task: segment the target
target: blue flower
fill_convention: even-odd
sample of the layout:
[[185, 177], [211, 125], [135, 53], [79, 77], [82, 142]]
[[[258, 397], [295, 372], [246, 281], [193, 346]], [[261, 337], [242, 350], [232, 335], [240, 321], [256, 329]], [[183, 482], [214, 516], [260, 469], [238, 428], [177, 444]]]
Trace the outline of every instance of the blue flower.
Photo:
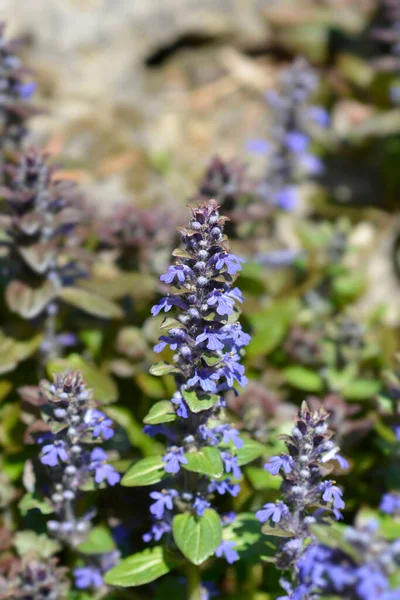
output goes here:
[[219, 439], [216, 434], [214, 429], [209, 429], [206, 425], [202, 424], [199, 428], [199, 432], [203, 440], [207, 440], [209, 444], [214, 445], [218, 444], [219, 443]]
[[243, 268], [240, 263], [244, 263], [245, 261], [239, 257], [233, 254], [225, 252], [221, 252], [214, 255], [210, 260], [210, 264], [215, 264], [215, 269], [220, 270], [224, 267], [226, 267], [227, 271], [230, 275], [234, 275]]
[[236, 544], [234, 541], [230, 541], [224, 540], [217, 548], [215, 553], [218, 558], [224, 556], [226, 560], [229, 564], [233, 564], [235, 561], [239, 560], [239, 556], [237, 552], [232, 548], [235, 548]]
[[273, 475], [277, 475], [282, 467], [284, 472], [288, 474], [292, 471], [293, 464], [293, 460], [291, 456], [283, 454], [280, 456], [274, 456], [269, 458], [268, 462], [264, 466], [265, 470], [269, 471]]
[[243, 331], [240, 324], [236, 322], [224, 326], [219, 332], [225, 341], [225, 344], [229, 346], [229, 349], [240, 348], [249, 344], [251, 340], [251, 336]]
[[28, 82], [30, 83], [20, 84], [16, 86], [16, 90], [21, 99], [25, 100], [29, 100], [36, 91], [37, 87], [37, 86], [36, 82]]
[[290, 514], [287, 505], [280, 501], [275, 502], [277, 503], [268, 503], [263, 506], [263, 508], [256, 512], [256, 518], [262, 523], [266, 522], [270, 517], [274, 523], [279, 523], [283, 517], [283, 519], [287, 518]]
[[53, 467], [59, 465], [59, 459], [64, 462], [67, 462], [69, 458], [68, 454], [65, 449], [65, 443], [61, 440], [56, 440], [51, 444], [45, 445], [42, 449], [42, 456], [40, 459], [41, 463]]
[[233, 477], [236, 479], [240, 479], [242, 475], [240, 467], [238, 465], [238, 461], [237, 457], [233, 454], [229, 452], [221, 452], [221, 457], [223, 461], [225, 467], [225, 471], [228, 473], [232, 472]]
[[227, 296], [237, 302], [242, 303], [244, 299], [241, 290], [237, 287], [233, 287], [227, 294]]
[[173, 489], [164, 489], [160, 492], [156, 491], [150, 493], [150, 497], [157, 501], [150, 505], [150, 511], [157, 519], [161, 519], [164, 515], [164, 510], [173, 510], [173, 498], [178, 497], [178, 492]]
[[287, 185], [279, 190], [276, 194], [275, 198], [277, 206], [283, 210], [287, 211], [291, 211], [295, 209], [298, 203], [299, 199], [299, 195], [297, 190], [294, 185]]
[[180, 418], [187, 419], [189, 416], [188, 409], [186, 403], [179, 392], [176, 392], [171, 399], [172, 403], [178, 406], [176, 413]]
[[193, 504], [193, 508], [198, 516], [202, 516], [203, 515], [205, 510], [211, 506], [210, 502], [209, 502], [202, 496], [198, 493]]
[[238, 430], [231, 425], [227, 424], [223, 424], [214, 428], [215, 432], [223, 435], [222, 440], [224, 444], [228, 444], [232, 441], [237, 449], [242, 448], [245, 442], [240, 438], [240, 434]]
[[285, 141], [286, 145], [291, 152], [296, 153], [300, 153], [304, 152], [307, 148], [309, 144], [309, 140], [308, 136], [300, 132], [296, 131], [286, 133]]
[[168, 267], [166, 274], [161, 276], [160, 280], [167, 284], [171, 284], [176, 277], [180, 283], [184, 283], [189, 277], [194, 275], [192, 270], [186, 265], [179, 264], [177, 265], [173, 265]]
[[111, 465], [106, 463], [105, 461], [108, 457], [106, 452], [100, 448], [95, 448], [91, 453], [91, 461], [89, 469], [95, 471], [95, 483], [101, 484], [105, 480], [112, 486], [116, 485], [120, 480], [120, 476]]
[[195, 387], [198, 383], [202, 390], [206, 392], [216, 393], [217, 391], [216, 380], [218, 380], [218, 373], [209, 368], [201, 368], [203, 369], [196, 370], [194, 376], [187, 381], [188, 387]]
[[210, 306], [215, 306], [218, 314], [222, 316], [228, 316], [233, 313], [234, 305], [234, 299], [230, 297], [230, 294], [226, 294], [220, 290], [213, 290], [207, 299], [207, 304]]
[[86, 566], [88, 567], [77, 568], [73, 571], [75, 582], [75, 586], [79, 589], [96, 588], [100, 588], [103, 584], [103, 580], [102, 575], [100, 569], [93, 566]]
[[157, 304], [152, 307], [151, 312], [153, 316], [157, 315], [163, 310], [167, 313], [174, 305], [184, 310], [186, 310], [188, 307], [184, 301], [180, 298], [176, 296], [168, 296], [161, 299]]
[[196, 344], [198, 345], [203, 343], [207, 341], [206, 346], [209, 350], [215, 351], [219, 350], [223, 350], [224, 344], [221, 340], [222, 338], [219, 332], [213, 332], [211, 328], [206, 328], [205, 331], [200, 334], [196, 337]]
[[240, 358], [239, 355], [232, 351], [231, 353], [223, 355], [221, 358], [221, 363], [223, 360], [223, 366], [219, 368], [218, 373], [220, 377], [225, 377], [228, 387], [232, 388], [236, 379], [240, 386], [245, 387], [249, 381], [245, 375], [244, 377], [245, 368], [239, 361]]
[[164, 521], [160, 521], [153, 524], [149, 532], [148, 532], [142, 536], [143, 541], [147, 543], [154, 539], [154, 541], [158, 541], [162, 538], [165, 533], [169, 533], [171, 530], [171, 525]]
[[234, 521], [236, 517], [236, 513], [234, 511], [230, 511], [230, 512], [224, 514], [221, 518], [221, 522], [222, 526], [226, 526], [230, 524]]
[[95, 409], [89, 409], [85, 416], [85, 421], [89, 427], [93, 427], [93, 431], [92, 433], [94, 438], [101, 436], [106, 440], [108, 440], [112, 438], [114, 434], [114, 430], [112, 429], [113, 421], [105, 415], [102, 411]]
[[345, 505], [342, 499], [343, 492], [335, 485], [333, 481], [325, 481], [320, 486], [320, 492], [322, 492], [322, 499], [326, 502], [333, 502], [333, 507], [336, 509], [344, 509]]
[[221, 495], [228, 493], [235, 498], [239, 494], [240, 490], [240, 484], [232, 484], [230, 478], [221, 481], [215, 480], [211, 480], [207, 490], [211, 493], [216, 492]]
[[179, 472], [181, 464], [187, 464], [188, 461], [184, 454], [183, 448], [175, 446], [172, 446], [167, 453], [163, 456], [162, 460], [166, 463], [164, 467], [165, 471], [169, 473], [175, 474]]
[[321, 106], [313, 105], [307, 108], [306, 112], [306, 116], [312, 121], [318, 125], [324, 127], [328, 127], [330, 122], [330, 118], [329, 114], [326, 109]]
[[380, 507], [379, 507], [382, 511], [386, 513], [395, 515], [400, 514], [400, 495], [393, 493], [387, 493], [383, 495], [381, 500]]

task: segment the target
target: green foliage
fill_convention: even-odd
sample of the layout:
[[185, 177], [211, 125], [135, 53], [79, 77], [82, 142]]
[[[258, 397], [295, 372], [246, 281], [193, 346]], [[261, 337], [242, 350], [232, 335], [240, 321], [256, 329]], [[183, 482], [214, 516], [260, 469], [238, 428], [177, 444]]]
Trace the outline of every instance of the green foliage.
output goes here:
[[322, 378], [316, 372], [301, 366], [291, 366], [286, 368], [282, 371], [286, 380], [292, 387], [309, 392], [321, 392], [324, 388], [324, 384]]
[[206, 475], [213, 478], [220, 478], [224, 471], [222, 460], [218, 449], [213, 447], [206, 447], [201, 450], [196, 452], [192, 452], [185, 454], [188, 462], [182, 465], [184, 469], [194, 472]]
[[80, 288], [72, 287], [62, 287], [58, 293], [58, 297], [75, 307], [99, 318], [123, 318], [123, 312], [119, 306], [113, 302], [107, 299]]
[[121, 483], [123, 486], [130, 487], [145, 486], [155, 484], [162, 480], [165, 475], [164, 464], [161, 456], [154, 456], [139, 460], [127, 471], [122, 479]]
[[107, 584], [125, 587], [133, 587], [149, 583], [168, 573], [175, 565], [168, 557], [164, 549], [160, 546], [156, 546], [142, 552], [134, 554], [123, 560], [115, 567], [106, 573], [104, 580]]
[[179, 549], [186, 558], [192, 563], [196, 565], [200, 565], [208, 558], [214, 554], [222, 539], [222, 529], [219, 515], [212, 509], [206, 509], [202, 517], [198, 517], [186, 512], [175, 516], [173, 520], [173, 534], [174, 540]]
[[288, 330], [289, 326], [299, 307], [297, 299], [289, 299], [269, 307], [264, 311], [248, 316], [253, 329], [251, 342], [247, 350], [247, 354], [250, 358], [271, 353], [283, 340]]
[[214, 394], [208, 394], [204, 393], [200, 398], [194, 391], [189, 391], [185, 390], [183, 393], [183, 396], [190, 409], [194, 413], [198, 413], [209, 409], [217, 402], [219, 397]]
[[116, 548], [115, 543], [110, 531], [106, 528], [102, 526], [96, 526], [91, 529], [85, 541], [78, 546], [78, 551], [84, 554], [98, 554], [110, 552]]
[[173, 404], [170, 401], [164, 400], [153, 405], [147, 415], [143, 419], [144, 423], [149, 424], [159, 424], [163, 423], [172, 422], [176, 420], [176, 416]]
[[259, 442], [250, 438], [242, 438], [244, 443], [242, 447], [236, 450], [236, 454], [238, 461], [238, 466], [243, 466], [268, 453], [268, 448]]

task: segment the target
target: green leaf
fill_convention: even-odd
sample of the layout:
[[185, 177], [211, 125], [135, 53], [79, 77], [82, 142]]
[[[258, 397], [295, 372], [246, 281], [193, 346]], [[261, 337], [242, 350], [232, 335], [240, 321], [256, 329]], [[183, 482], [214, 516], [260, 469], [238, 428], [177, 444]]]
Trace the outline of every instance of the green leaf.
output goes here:
[[253, 488], [258, 491], [263, 490], [279, 490], [282, 483], [282, 478], [279, 476], [273, 475], [267, 471], [263, 468], [251, 466], [246, 468], [245, 473], [249, 480]]
[[156, 546], [142, 552], [134, 554], [123, 560], [120, 563], [105, 574], [104, 580], [106, 584], [124, 587], [132, 587], [146, 584], [151, 582], [168, 573], [175, 565], [166, 555], [165, 550], [160, 546]]
[[149, 371], [151, 375], [158, 376], [162, 376], [168, 374], [179, 373], [179, 370], [173, 365], [163, 362], [159, 362], [151, 366]]
[[243, 447], [236, 450], [236, 454], [238, 461], [238, 465], [241, 466], [245, 465], [262, 456], [268, 452], [268, 448], [259, 442], [255, 440], [248, 438], [242, 438], [244, 443]]
[[357, 379], [344, 388], [342, 392], [345, 399], [348, 400], [353, 400], [355, 401], [373, 399], [377, 395], [381, 388], [381, 384], [378, 380], [368, 379]]
[[195, 391], [184, 391], [183, 394], [184, 399], [193, 413], [198, 413], [211, 408], [218, 400], [220, 396], [213, 394], [203, 394], [202, 396], [198, 396]]
[[316, 372], [301, 366], [290, 366], [282, 370], [287, 382], [293, 387], [304, 391], [313, 392], [321, 392], [324, 388], [324, 384], [322, 379]]
[[0, 331], [0, 374], [6, 373], [14, 370], [20, 361], [21, 362], [36, 352], [42, 342], [43, 336], [42, 334], [38, 334], [29, 340], [25, 341], [18, 341], [4, 335], [4, 333]]
[[145, 486], [155, 484], [162, 480], [165, 474], [164, 465], [161, 455], [159, 456], [148, 457], [140, 460], [131, 467], [122, 478], [121, 485], [128, 487]]
[[227, 540], [233, 540], [236, 542], [238, 551], [244, 550], [258, 541], [261, 537], [261, 530], [260, 523], [253, 513], [242, 513], [237, 515], [233, 522], [224, 528], [223, 537]]
[[341, 306], [343, 306], [357, 299], [363, 291], [365, 287], [365, 279], [359, 276], [344, 274], [333, 279], [333, 294], [336, 302]]
[[110, 376], [95, 365], [86, 361], [79, 354], [70, 354], [68, 357], [51, 361], [47, 364], [47, 371], [50, 375], [59, 373], [67, 370], [76, 371], [80, 371], [89, 388], [93, 389], [95, 399], [104, 404], [109, 404], [115, 402], [118, 398], [118, 389], [116, 384]]
[[298, 309], [298, 300], [290, 299], [271, 306], [267, 309], [263, 311], [249, 316], [250, 322], [253, 330], [252, 339], [246, 351], [249, 358], [268, 355], [278, 346], [285, 336], [291, 321]]
[[209, 447], [205, 447], [200, 451], [187, 453], [185, 456], [188, 460], [188, 464], [182, 464], [182, 467], [189, 471], [203, 474], [215, 478], [221, 477], [224, 471], [223, 463], [219, 452], [217, 448]]
[[54, 512], [54, 507], [50, 503], [45, 500], [41, 500], [31, 493], [26, 493], [19, 502], [18, 506], [20, 510], [22, 515], [25, 516], [29, 510], [38, 509], [41, 513], [46, 515]]
[[28, 530], [26, 531], [21, 531], [16, 533], [14, 537], [14, 544], [19, 555], [23, 556], [28, 553], [33, 553], [37, 556], [44, 559], [48, 558], [60, 551], [61, 545], [59, 542], [49, 538], [47, 535], [43, 534], [39, 535], [33, 531]]
[[121, 308], [116, 304], [110, 300], [91, 292], [80, 288], [70, 287], [62, 287], [58, 293], [58, 297], [77, 308], [94, 316], [102, 318], [122, 318], [124, 314]]
[[196, 517], [189, 513], [180, 514], [175, 516], [173, 520], [173, 534], [174, 540], [183, 555], [192, 563], [198, 565], [202, 564], [205, 560], [214, 554], [222, 539], [222, 528], [219, 515], [212, 509], [206, 509], [202, 517]]
[[22, 282], [18, 281], [13, 281], [7, 286], [6, 293], [6, 300], [11, 311], [16, 313], [26, 319], [32, 319], [38, 316], [44, 309], [55, 297], [55, 288], [49, 281], [40, 287], [34, 289]]
[[110, 532], [106, 527], [100, 526], [96, 526], [91, 529], [85, 541], [77, 547], [78, 551], [84, 554], [90, 554], [88, 555], [106, 553], [115, 550], [115, 543]]
[[274, 526], [269, 522], [265, 522], [262, 527], [261, 530], [264, 535], [269, 535], [279, 537], [290, 538], [294, 536], [294, 533], [280, 528], [279, 525]]
[[174, 407], [171, 401], [163, 400], [153, 405], [148, 413], [143, 420], [145, 424], [158, 424], [175, 421], [176, 419], [176, 415]]

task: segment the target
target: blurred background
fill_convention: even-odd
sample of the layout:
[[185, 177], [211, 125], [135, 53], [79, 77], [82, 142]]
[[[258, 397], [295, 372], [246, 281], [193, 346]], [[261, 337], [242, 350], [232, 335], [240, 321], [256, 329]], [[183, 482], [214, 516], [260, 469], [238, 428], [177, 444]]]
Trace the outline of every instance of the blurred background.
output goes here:
[[[388, 75], [376, 66], [376, 58], [388, 51], [388, 44], [373, 35], [374, 28], [381, 25], [391, 1], [365, 0], [153, 0], [143, 2], [132, 0], [0, 0], [0, 18], [8, 23], [7, 35], [25, 38], [25, 59], [34, 70], [39, 85], [37, 103], [46, 111], [31, 122], [34, 140], [60, 156], [68, 176], [79, 182], [98, 211], [108, 214], [116, 204], [127, 200], [141, 206], [180, 207], [192, 195], [211, 156], [218, 154], [225, 158], [238, 157], [248, 163], [251, 173], [262, 170], [264, 163], [247, 152], [248, 141], [264, 132], [268, 136], [268, 109], [263, 94], [275, 85], [280, 72], [298, 55], [305, 56], [321, 74], [320, 98], [331, 114], [330, 131], [319, 141], [325, 164], [323, 200], [314, 187], [295, 212], [317, 210], [321, 217], [335, 218], [345, 215], [358, 222], [351, 235], [368, 250], [368, 262], [363, 254], [363, 267], [379, 285], [372, 286], [362, 303], [390, 301], [399, 290], [391, 255], [396, 263], [397, 218], [385, 218], [399, 209], [397, 160], [400, 152], [400, 112], [392, 107], [388, 95]], [[386, 316], [395, 324], [400, 314], [393, 305]]]

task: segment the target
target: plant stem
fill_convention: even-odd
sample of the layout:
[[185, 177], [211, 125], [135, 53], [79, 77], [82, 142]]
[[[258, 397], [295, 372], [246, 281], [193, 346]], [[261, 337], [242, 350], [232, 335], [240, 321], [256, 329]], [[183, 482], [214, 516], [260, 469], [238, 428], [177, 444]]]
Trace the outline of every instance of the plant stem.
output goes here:
[[187, 583], [187, 600], [201, 600], [201, 576], [199, 567], [193, 564], [189, 564], [186, 571]]

